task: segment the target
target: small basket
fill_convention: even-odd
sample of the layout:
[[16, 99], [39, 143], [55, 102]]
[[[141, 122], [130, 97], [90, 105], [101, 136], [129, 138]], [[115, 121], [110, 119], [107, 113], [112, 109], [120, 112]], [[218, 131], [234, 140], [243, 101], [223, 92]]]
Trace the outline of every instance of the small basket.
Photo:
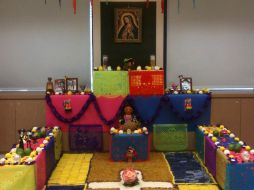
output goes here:
[[153, 142], [155, 150], [160, 151], [183, 151], [187, 149], [188, 145], [187, 128], [187, 124], [157, 124], [153, 125]]
[[160, 71], [129, 71], [129, 87], [130, 95], [163, 95], [164, 93], [164, 71], [162, 70], [158, 70]]

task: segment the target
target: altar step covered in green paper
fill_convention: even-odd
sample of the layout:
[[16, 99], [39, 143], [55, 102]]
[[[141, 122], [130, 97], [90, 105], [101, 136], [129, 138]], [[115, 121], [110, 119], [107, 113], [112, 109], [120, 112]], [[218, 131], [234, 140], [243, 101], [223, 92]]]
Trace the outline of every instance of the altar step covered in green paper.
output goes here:
[[93, 90], [95, 95], [128, 95], [129, 93], [129, 83], [128, 72], [126, 71], [96, 71], [94, 72], [93, 73]]
[[187, 125], [188, 124], [154, 124], [153, 127], [153, 143], [156, 151], [183, 151], [187, 149], [188, 145]]

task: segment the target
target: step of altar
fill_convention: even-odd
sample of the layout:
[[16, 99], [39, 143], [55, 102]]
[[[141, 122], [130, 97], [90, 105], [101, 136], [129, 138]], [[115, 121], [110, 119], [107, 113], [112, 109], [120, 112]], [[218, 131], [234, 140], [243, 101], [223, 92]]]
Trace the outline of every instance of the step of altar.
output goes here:
[[93, 154], [63, 154], [63, 155], [58, 163], [49, 180], [48, 179], [47, 190], [73, 190], [71, 189], [79, 190], [83, 190], [85, 187], [86, 181], [88, 174], [90, 166], [90, 162], [93, 156]]

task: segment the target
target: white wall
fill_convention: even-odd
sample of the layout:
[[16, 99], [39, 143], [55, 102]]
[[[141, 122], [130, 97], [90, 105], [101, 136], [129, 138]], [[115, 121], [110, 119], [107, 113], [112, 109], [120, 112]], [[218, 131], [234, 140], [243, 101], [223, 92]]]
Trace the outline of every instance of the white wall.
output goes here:
[[[61, 78], [65, 75], [73, 77], [78, 76], [82, 84], [90, 83], [89, 46], [89, 0], [77, 0], [77, 15], [73, 15], [72, 4], [72, 0], [62, 0], [62, 8], [60, 9], [58, 4], [58, 0], [47, 0], [46, 6], [43, 0], [0, 0], [0, 89], [7, 88], [22, 88], [39, 89], [44, 88], [48, 75], [57, 78]], [[192, 9], [192, 0], [180, 0], [180, 13], [177, 12], [177, 0], [168, 0], [167, 64], [168, 68], [167, 76], [168, 82], [178, 82], [177, 76], [180, 74], [193, 77], [194, 86], [221, 87], [226, 87], [254, 86], [254, 0], [196, 0], [196, 8]]]
[[167, 43], [167, 67], [168, 65], [167, 79], [168, 83], [173, 82], [178, 82], [177, 76], [181, 74], [193, 77], [194, 86], [221, 87], [254, 87], [254, 0], [196, 0], [196, 8], [192, 9], [192, 0], [180, 0], [180, 10], [179, 15], [177, 9], [177, 0], [168, 0]]
[[72, 0], [62, 0], [62, 7], [60, 8], [57, 0], [47, 0], [46, 6], [43, 0], [0, 0], [0, 89], [13, 89], [17, 88], [44, 89], [48, 76], [55, 78], [62, 78], [66, 75], [72, 77], [79, 77], [81, 84], [85, 84], [90, 83], [90, 76], [89, 23], [89, 0], [77, 0], [77, 14], [73, 15]]

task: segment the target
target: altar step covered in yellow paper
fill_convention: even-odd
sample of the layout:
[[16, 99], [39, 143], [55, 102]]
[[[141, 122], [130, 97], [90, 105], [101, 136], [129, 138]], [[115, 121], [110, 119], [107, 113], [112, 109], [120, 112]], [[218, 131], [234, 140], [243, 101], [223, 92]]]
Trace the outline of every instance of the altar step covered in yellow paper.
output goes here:
[[0, 166], [1, 167], [1, 171], [0, 173], [1, 177], [0, 184], [0, 190], [32, 190], [36, 189], [35, 170], [35, 166], [33, 165], [7, 165], [5, 166]]
[[219, 190], [218, 186], [216, 185], [207, 185], [203, 184], [205, 185], [199, 184], [194, 185], [196, 184], [186, 184], [184, 185], [178, 185], [179, 190]]
[[86, 180], [89, 170], [90, 162], [93, 156], [93, 154], [63, 154], [63, 155], [52, 174], [48, 182], [48, 187], [53, 186], [85, 186]]

